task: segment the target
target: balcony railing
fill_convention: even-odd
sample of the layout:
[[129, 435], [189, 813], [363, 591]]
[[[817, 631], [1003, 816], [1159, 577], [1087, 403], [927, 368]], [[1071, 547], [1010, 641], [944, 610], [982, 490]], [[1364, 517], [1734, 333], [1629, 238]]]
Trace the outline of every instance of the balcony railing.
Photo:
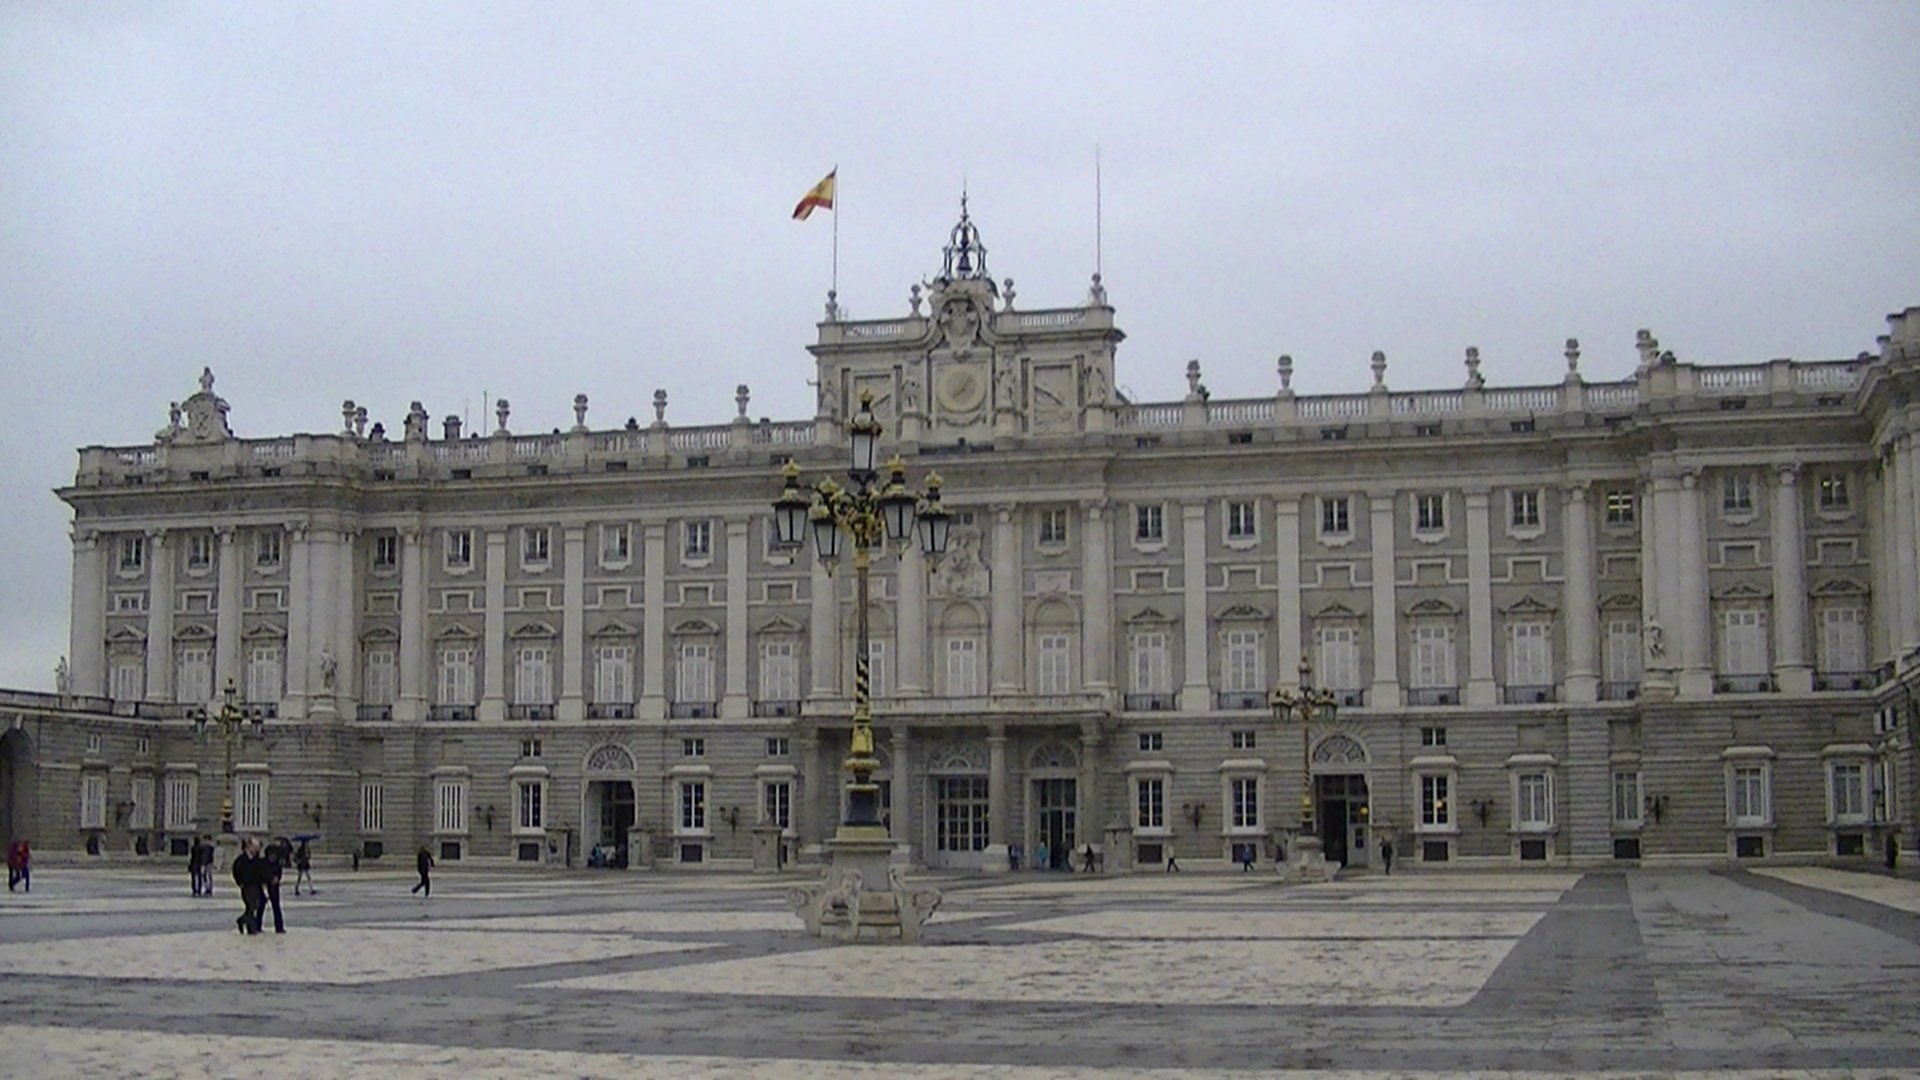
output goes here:
[[1603, 701], [1631, 701], [1639, 699], [1641, 683], [1637, 681], [1614, 681], [1600, 683], [1599, 698]]
[[1460, 703], [1459, 687], [1421, 687], [1407, 689], [1407, 698], [1409, 706], [1452, 706]]
[[1541, 704], [1554, 702], [1557, 698], [1556, 687], [1549, 685], [1510, 685], [1503, 688], [1503, 701], [1507, 704]]
[[1363, 689], [1335, 689], [1333, 692], [1340, 708], [1352, 708], [1365, 707], [1367, 703], [1367, 691]]
[[1814, 675], [1813, 686], [1815, 691], [1852, 691], [1869, 690], [1879, 686], [1882, 680], [1878, 671], [1858, 671], [1854, 672], [1818, 672]]
[[429, 721], [473, 721], [476, 715], [475, 707], [471, 705], [433, 705], [429, 707], [428, 716]]
[[787, 699], [772, 699], [768, 700], [755, 700], [752, 704], [752, 715], [756, 717], [791, 717], [799, 715], [801, 705], [797, 700]]
[[629, 720], [634, 718], [634, 705], [630, 702], [619, 703], [611, 702], [595, 702], [587, 705], [587, 719], [604, 720]]
[[1771, 673], [1760, 675], [1717, 675], [1714, 680], [1714, 692], [1719, 693], [1770, 693], [1777, 692], [1777, 684]]
[[1260, 691], [1223, 691], [1216, 694], [1216, 708], [1222, 710], [1261, 710], [1267, 707], [1267, 695]]
[[244, 702], [241, 707], [248, 719], [264, 720], [269, 719], [277, 719], [278, 713], [278, 701], [268, 702]]
[[380, 704], [361, 704], [356, 707], [356, 718], [361, 721], [392, 721], [392, 705]]
[[1168, 693], [1131, 693], [1123, 696], [1123, 710], [1128, 711], [1171, 711], [1175, 706], [1175, 695]]
[[555, 707], [551, 704], [510, 704], [507, 708], [508, 719], [527, 721], [550, 721], [554, 719]]
[[677, 719], [712, 718], [715, 714], [715, 703], [710, 701], [694, 702], [677, 701], [670, 704], [670, 716]]

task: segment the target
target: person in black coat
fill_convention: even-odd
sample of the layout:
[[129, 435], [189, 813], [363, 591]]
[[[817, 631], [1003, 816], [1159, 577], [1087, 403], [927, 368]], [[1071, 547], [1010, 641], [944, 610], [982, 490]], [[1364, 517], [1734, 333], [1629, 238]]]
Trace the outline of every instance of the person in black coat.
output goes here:
[[271, 871], [268, 862], [261, 852], [259, 841], [255, 838], [248, 838], [243, 843], [240, 852], [233, 861], [231, 874], [241, 893], [244, 908], [236, 923], [240, 933], [256, 935], [262, 932], [262, 919], [265, 900], [265, 886]]
[[[291, 844], [282, 837], [274, 841], [266, 851], [267, 874], [263, 885], [266, 899], [271, 905], [275, 926], [275, 933], [285, 934], [281, 902], [281, 885], [283, 872], [291, 863]], [[257, 924], [261, 916], [256, 916]]]
[[414, 893], [420, 893], [424, 890], [424, 898], [430, 898], [431, 892], [431, 885], [430, 872], [435, 863], [428, 849], [424, 846], [419, 849], [416, 858], [416, 864], [419, 880], [409, 892]]

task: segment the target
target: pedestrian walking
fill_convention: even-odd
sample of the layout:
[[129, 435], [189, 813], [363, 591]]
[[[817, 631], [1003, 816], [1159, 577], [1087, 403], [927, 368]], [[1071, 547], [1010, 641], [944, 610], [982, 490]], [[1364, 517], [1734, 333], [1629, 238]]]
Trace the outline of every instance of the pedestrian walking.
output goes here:
[[1174, 852], [1170, 848], [1167, 856], [1165, 872], [1169, 873], [1182, 872], [1177, 862], [1177, 858]]
[[300, 895], [301, 884], [304, 882], [310, 894], [316, 894], [318, 890], [314, 887], [311, 872], [311, 855], [308, 842], [303, 840], [294, 851], [293, 860], [297, 872], [294, 895]]
[[1048, 844], [1043, 840], [1037, 844], [1034, 865], [1034, 870], [1046, 870], [1052, 868], [1049, 861], [1050, 851]]
[[259, 935], [262, 931], [262, 919], [265, 902], [265, 885], [270, 872], [266, 858], [261, 853], [258, 838], [248, 837], [242, 843], [240, 851], [233, 860], [231, 874], [243, 900], [243, 911], [236, 921], [238, 931], [244, 935]]
[[1085, 846], [1084, 853], [1083, 866], [1084, 872], [1090, 873], [1094, 873], [1096, 869], [1095, 864], [1095, 852], [1090, 842]]
[[281, 898], [281, 886], [283, 873], [291, 859], [291, 844], [283, 838], [274, 840], [267, 853], [267, 867], [264, 891], [272, 910], [276, 934], [285, 934]]
[[1390, 877], [1394, 853], [1394, 848], [1391, 839], [1381, 841], [1380, 852], [1385, 874]]
[[431, 892], [431, 885], [430, 872], [434, 865], [434, 861], [428, 849], [423, 845], [419, 850], [416, 857], [416, 868], [420, 879], [410, 891], [412, 893], [424, 893], [424, 898], [430, 898]]
[[191, 892], [194, 897], [202, 896], [201, 860], [202, 850], [199, 839], [195, 837], [190, 846], [188, 864]]
[[211, 836], [203, 833], [195, 842], [195, 849], [198, 853], [198, 871], [199, 895], [209, 897], [213, 894], [216, 848]]
[[24, 885], [24, 891], [30, 893], [31, 889], [31, 852], [28, 840], [21, 838], [9, 845], [7, 857], [9, 892], [15, 891], [16, 886]]
[[1252, 844], [1240, 845], [1240, 857], [1243, 873], [1252, 871], [1255, 860]]

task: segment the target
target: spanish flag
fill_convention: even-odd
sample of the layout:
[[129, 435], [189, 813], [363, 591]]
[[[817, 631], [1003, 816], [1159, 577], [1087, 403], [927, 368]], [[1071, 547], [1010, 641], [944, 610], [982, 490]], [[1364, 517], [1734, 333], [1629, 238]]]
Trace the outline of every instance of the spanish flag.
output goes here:
[[832, 210], [834, 205], [837, 165], [803, 197], [795, 208], [792, 216], [794, 220], [806, 220], [816, 208]]

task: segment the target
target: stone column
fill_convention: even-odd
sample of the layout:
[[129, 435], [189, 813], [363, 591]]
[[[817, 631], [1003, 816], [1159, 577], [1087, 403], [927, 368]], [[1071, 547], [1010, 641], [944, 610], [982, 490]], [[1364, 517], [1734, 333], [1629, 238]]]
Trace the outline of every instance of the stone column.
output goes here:
[[1082, 504], [1084, 511], [1084, 529], [1082, 539], [1082, 640], [1084, 684], [1088, 690], [1106, 692], [1112, 690], [1113, 640], [1110, 519], [1105, 500], [1092, 500]]
[[1812, 670], [1807, 657], [1806, 630], [1808, 604], [1801, 499], [1797, 465], [1779, 466], [1771, 505], [1774, 672], [1780, 692], [1799, 694], [1812, 691]]
[[241, 672], [243, 598], [240, 552], [234, 528], [218, 529], [216, 644], [213, 677], [215, 691], [224, 686], [229, 678], [239, 680]]
[[1868, 663], [1872, 666], [1891, 662], [1897, 657], [1901, 625], [1899, 583], [1901, 573], [1893, 528], [1896, 515], [1891, 453], [1888, 447], [1877, 447], [1876, 469], [1871, 482], [1872, 498], [1867, 502], [1866, 527], [1873, 540], [1872, 592], [1871, 596], [1872, 626]]
[[485, 596], [483, 660], [484, 674], [482, 694], [478, 710], [478, 719], [483, 722], [504, 721], [506, 714], [506, 644], [505, 621], [508, 534], [506, 528], [490, 528], [485, 531]]
[[1009, 778], [1007, 764], [1007, 738], [1003, 724], [996, 722], [989, 726], [988, 744], [989, 752], [989, 843], [984, 855], [983, 869], [992, 872], [1004, 872], [1009, 869], [1008, 850], [1009, 822]]
[[749, 654], [748, 598], [749, 522], [743, 518], [726, 520], [726, 614], [724, 691], [720, 704], [720, 715], [724, 718], [739, 719], [748, 717], [751, 711], [748, 678], [750, 661]]
[[914, 788], [911, 760], [911, 741], [909, 727], [904, 722], [894, 725], [891, 731], [892, 778], [890, 835], [896, 845], [892, 861], [905, 865], [911, 865], [913, 861], [911, 799]]
[[[287, 656], [283, 714], [291, 718], [305, 718], [308, 706], [307, 666], [301, 660], [315, 650], [311, 629], [310, 614], [314, 601], [310, 563], [311, 529], [306, 523], [288, 526], [283, 543], [289, 581], [289, 602], [287, 612]], [[241, 697], [245, 698], [245, 679], [239, 681]]]
[[915, 540], [905, 546], [899, 559], [897, 576], [898, 596], [897, 602], [896, 663], [897, 680], [894, 691], [900, 697], [923, 697], [928, 691], [927, 671], [926, 614], [927, 579], [926, 560]]
[[[173, 701], [173, 615], [174, 611], [173, 554], [167, 533], [163, 530], [148, 531], [149, 583], [146, 666], [147, 698], [153, 701]], [[219, 688], [214, 687], [216, 698]]]
[[343, 717], [353, 718], [360, 691], [359, 666], [359, 631], [360, 589], [358, 579], [359, 530], [351, 529], [342, 532], [337, 552], [336, 595], [334, 617], [334, 653], [336, 660], [334, 695], [337, 709]]
[[1367, 705], [1376, 708], [1396, 708], [1402, 703], [1397, 673], [1397, 632], [1394, 491], [1376, 489], [1367, 493], [1370, 515], [1373, 674]]
[[[1673, 672], [1677, 669], [1681, 634], [1678, 599], [1676, 594], [1677, 556], [1671, 549], [1672, 538], [1677, 534], [1677, 481], [1667, 476], [1650, 477], [1641, 487], [1640, 522], [1642, 603], [1641, 608], [1642, 649], [1646, 690], [1669, 696], [1674, 690]], [[1661, 543], [1664, 536], [1669, 546], [1663, 550]]]
[[993, 562], [991, 569], [991, 694], [1018, 694], [1024, 690], [1023, 667], [1024, 636], [1021, 603], [1023, 593], [1017, 508], [1009, 503], [994, 505]]
[[1178, 704], [1181, 711], [1204, 712], [1213, 708], [1209, 671], [1210, 622], [1207, 607], [1207, 539], [1206, 520], [1208, 508], [1205, 502], [1183, 504], [1181, 531], [1182, 560], [1183, 632], [1182, 683]]
[[1913, 555], [1920, 547], [1920, 469], [1916, 469], [1916, 435], [1901, 436], [1894, 444], [1895, 508], [1894, 534], [1900, 582], [1900, 612], [1899, 657], [1904, 659], [1920, 648], [1920, 566]]
[[[1080, 845], [1102, 843], [1106, 819], [1100, 786], [1100, 752], [1102, 737], [1098, 720], [1083, 722], [1080, 729], [1079, 806], [1078, 838]], [[1109, 853], [1109, 866], [1113, 856]]]
[[584, 630], [584, 579], [586, 564], [586, 525], [572, 524], [563, 527], [563, 602], [560, 657], [560, 694], [555, 717], [562, 722], [583, 721], [586, 715], [584, 686], [587, 663]]
[[398, 662], [398, 697], [394, 714], [396, 721], [413, 722], [424, 720], [427, 714], [427, 677], [430, 655], [426, 603], [426, 533], [418, 526], [407, 526], [400, 530], [401, 558], [401, 619]]
[[308, 602], [304, 620], [307, 627], [308, 647], [297, 652], [289, 648], [286, 660], [290, 683], [293, 672], [299, 672], [306, 696], [304, 713], [290, 706], [286, 712], [292, 716], [336, 717], [337, 657], [336, 662], [336, 687], [326, 686], [321, 663], [322, 652], [331, 653], [335, 649], [337, 608], [339, 604], [339, 549], [341, 534], [331, 529], [314, 529], [309, 532], [305, 560], [308, 577]]
[[837, 579], [828, 572], [825, 562], [816, 559], [812, 569], [810, 602], [809, 649], [811, 681], [810, 696], [819, 699], [837, 699], [845, 696], [840, 676], [839, 651], [839, 606], [837, 602]]
[[1678, 591], [1683, 627], [1680, 686], [1681, 696], [1699, 697], [1711, 694], [1713, 669], [1711, 611], [1703, 515], [1704, 494], [1700, 487], [1700, 474], [1696, 469], [1682, 473], [1680, 489], [1676, 494], [1680, 527], [1679, 550], [1675, 561], [1678, 565]]
[[643, 599], [642, 684], [638, 713], [640, 719], [660, 720], [666, 718], [665, 675], [666, 650], [665, 601], [666, 523], [657, 521], [643, 523]]
[[[1293, 494], [1276, 496], [1275, 537], [1276, 561], [1276, 621], [1277, 667], [1275, 682], [1280, 687], [1297, 688], [1299, 684], [1298, 665], [1306, 654], [1301, 607], [1300, 529], [1301, 496]], [[1324, 672], [1318, 681], [1324, 686]]]
[[1567, 612], [1566, 700], [1575, 703], [1594, 702], [1598, 697], [1599, 670], [1598, 649], [1598, 613], [1594, 566], [1594, 514], [1588, 498], [1589, 484], [1582, 481], [1570, 485], [1565, 494], [1563, 518], [1565, 586], [1562, 606]]
[[800, 767], [798, 780], [799, 816], [797, 824], [801, 847], [817, 850], [820, 843], [827, 835], [822, 829], [820, 811], [822, 790], [831, 784], [827, 774], [822, 771], [819, 739], [816, 729], [809, 727], [801, 729], [798, 738]]
[[1491, 593], [1489, 491], [1483, 489], [1466, 491], [1465, 510], [1468, 544], [1468, 601], [1469, 675], [1463, 699], [1468, 706], [1485, 706], [1497, 704], [1499, 695], [1493, 667], [1493, 643], [1494, 625]]
[[104, 547], [97, 531], [76, 529], [73, 534], [69, 660], [69, 691], [74, 694], [105, 696], [108, 692], [105, 643], [107, 566]]

